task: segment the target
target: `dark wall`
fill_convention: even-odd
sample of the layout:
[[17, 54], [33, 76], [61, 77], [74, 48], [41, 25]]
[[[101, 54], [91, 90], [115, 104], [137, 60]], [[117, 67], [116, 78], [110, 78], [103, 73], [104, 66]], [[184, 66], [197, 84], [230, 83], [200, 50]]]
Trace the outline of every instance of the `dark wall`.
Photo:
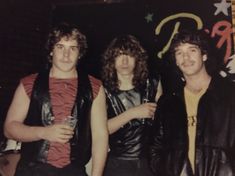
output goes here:
[[[14, 91], [19, 83], [19, 79], [28, 74], [36, 71], [41, 63], [43, 56], [43, 49], [44, 43], [46, 39], [46, 35], [48, 31], [49, 24], [51, 23], [51, 6], [46, 0], [42, 0], [39, 2], [27, 0], [15, 1], [9, 0], [11, 1], [5, 0], [7, 1], [1, 1], [0, 6], [1, 27], [0, 28], [0, 96], [0, 123], [1, 127], [5, 118], [6, 112], [11, 101]], [[2, 131], [0, 131], [0, 137], [2, 137]]]

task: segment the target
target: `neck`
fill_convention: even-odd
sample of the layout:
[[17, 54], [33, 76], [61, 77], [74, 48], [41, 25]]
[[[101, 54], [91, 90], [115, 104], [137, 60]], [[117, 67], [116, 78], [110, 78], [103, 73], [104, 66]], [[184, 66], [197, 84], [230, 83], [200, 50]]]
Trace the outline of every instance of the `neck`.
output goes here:
[[194, 93], [199, 93], [201, 90], [206, 89], [207, 89], [211, 80], [211, 76], [207, 74], [203, 74], [199, 75], [190, 77], [185, 77], [186, 83], [186, 85], [185, 85], [188, 90]]
[[133, 75], [118, 75], [118, 79], [120, 84], [119, 86], [120, 90], [129, 90], [133, 88], [134, 88], [133, 83], [132, 85]]
[[77, 77], [77, 71], [75, 69], [67, 72], [62, 72], [64, 71], [57, 70], [52, 67], [50, 71], [50, 77], [62, 79], [75, 78]]

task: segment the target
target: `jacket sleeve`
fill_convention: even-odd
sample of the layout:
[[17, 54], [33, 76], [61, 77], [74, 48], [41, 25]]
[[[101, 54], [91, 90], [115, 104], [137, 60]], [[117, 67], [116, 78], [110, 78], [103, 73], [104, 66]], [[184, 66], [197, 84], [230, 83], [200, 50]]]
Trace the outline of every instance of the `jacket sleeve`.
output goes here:
[[[233, 174], [235, 174], [235, 109], [234, 111], [235, 107], [235, 98], [233, 98], [233, 111], [232, 109], [233, 113], [230, 125], [231, 133], [230, 131], [231, 135], [229, 135], [233, 138], [231, 139], [230, 140], [232, 141], [231, 154], [230, 153], [231, 158], [230, 160], [231, 162]], [[234, 95], [233, 97], [235, 97]]]
[[158, 106], [157, 110], [155, 114], [155, 118], [152, 132], [153, 132], [152, 137], [150, 148], [150, 165], [151, 169], [155, 175], [160, 175], [162, 167], [161, 165], [163, 164], [162, 159], [163, 159], [162, 157], [164, 152], [163, 139], [164, 136], [163, 131], [163, 120], [161, 112], [161, 106]]
[[231, 89], [226, 92], [230, 92], [229, 95], [231, 99], [230, 102], [231, 100], [231, 111], [230, 115], [231, 113], [230, 122], [230, 134], [231, 140], [230, 138], [231, 144], [231, 150], [229, 154], [231, 163], [232, 171], [234, 175], [235, 173], [235, 95], [232, 93], [235, 89], [235, 87], [233, 83], [231, 86]]
[[234, 175], [235, 173], [235, 146], [233, 146], [232, 151], [232, 157], [231, 161], [232, 163], [231, 162], [232, 167], [232, 171]]

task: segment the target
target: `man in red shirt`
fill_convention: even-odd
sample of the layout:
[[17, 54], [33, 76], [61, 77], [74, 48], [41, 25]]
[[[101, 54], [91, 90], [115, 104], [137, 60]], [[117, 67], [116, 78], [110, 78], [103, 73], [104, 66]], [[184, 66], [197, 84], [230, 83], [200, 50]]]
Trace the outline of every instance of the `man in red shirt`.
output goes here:
[[[101, 176], [106, 159], [108, 144], [108, 135], [106, 121], [105, 96], [103, 88], [100, 81], [91, 76], [87, 75], [84, 70], [77, 69], [77, 62], [84, 54], [87, 48], [86, 38], [78, 29], [77, 27], [63, 22], [54, 28], [49, 35], [47, 46], [49, 59], [51, 67], [36, 74], [30, 75], [22, 79], [16, 91], [8, 112], [4, 128], [4, 132], [7, 137], [22, 142], [21, 157], [16, 170], [16, 176], [54, 176], [76, 176], [86, 176], [85, 166], [89, 160], [92, 152], [92, 176]], [[77, 122], [73, 128], [64, 122], [69, 117], [75, 118]]]

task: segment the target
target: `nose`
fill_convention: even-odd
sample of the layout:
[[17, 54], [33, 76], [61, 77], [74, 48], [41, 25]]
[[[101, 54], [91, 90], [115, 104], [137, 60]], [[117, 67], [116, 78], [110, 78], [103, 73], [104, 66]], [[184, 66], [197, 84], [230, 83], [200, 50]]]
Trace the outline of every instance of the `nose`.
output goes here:
[[69, 58], [70, 50], [67, 48], [65, 48], [63, 52], [63, 53], [64, 58], [63, 56], [64, 60], [67, 60]]
[[122, 64], [125, 64], [123, 65], [128, 64], [128, 57], [126, 56], [125, 55], [122, 59]]
[[188, 52], [184, 52], [183, 55], [184, 60], [185, 59], [189, 58], [189, 56]]

